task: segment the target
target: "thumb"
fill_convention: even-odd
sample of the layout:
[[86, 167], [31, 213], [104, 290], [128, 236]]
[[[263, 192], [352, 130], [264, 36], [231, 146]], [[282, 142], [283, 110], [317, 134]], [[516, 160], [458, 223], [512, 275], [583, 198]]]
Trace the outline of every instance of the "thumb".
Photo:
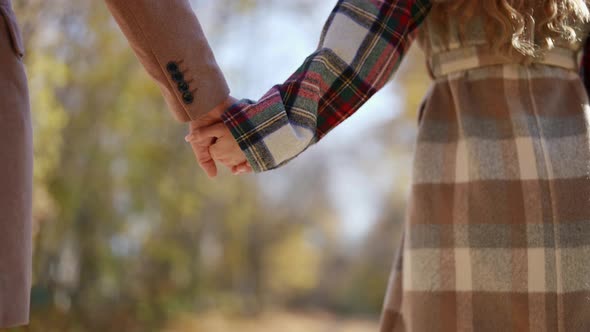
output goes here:
[[244, 173], [252, 173], [253, 170], [252, 169], [248, 161], [244, 161], [244, 162], [238, 165], [233, 166], [231, 170], [234, 175], [238, 175]]

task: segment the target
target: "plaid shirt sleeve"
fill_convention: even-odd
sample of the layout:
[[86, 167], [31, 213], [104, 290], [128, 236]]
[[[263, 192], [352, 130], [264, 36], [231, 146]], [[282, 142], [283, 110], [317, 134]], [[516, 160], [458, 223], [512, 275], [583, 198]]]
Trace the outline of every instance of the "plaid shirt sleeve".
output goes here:
[[587, 37], [584, 44], [580, 68], [580, 75], [583, 81], [587, 94], [590, 95], [590, 38]]
[[283, 84], [276, 85], [257, 102], [246, 99], [240, 100], [223, 113], [222, 119], [244, 152], [254, 172], [262, 172], [282, 166], [322, 138], [331, 130], [354, 113], [373, 95], [384, 86], [396, 70], [414, 38], [417, 29], [431, 8], [431, 0], [339, 0], [324, 26], [318, 47]]

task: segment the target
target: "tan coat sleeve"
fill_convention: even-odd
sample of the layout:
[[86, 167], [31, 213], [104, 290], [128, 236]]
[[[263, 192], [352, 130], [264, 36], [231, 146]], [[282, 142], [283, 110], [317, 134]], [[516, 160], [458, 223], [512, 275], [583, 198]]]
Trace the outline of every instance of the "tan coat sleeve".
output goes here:
[[225, 100], [229, 94], [229, 88], [217, 64], [197, 18], [190, 5], [188, 0], [104, 0], [128, 40], [135, 53], [151, 77], [157, 82], [170, 109], [178, 121], [186, 122], [194, 119], [206, 113]]

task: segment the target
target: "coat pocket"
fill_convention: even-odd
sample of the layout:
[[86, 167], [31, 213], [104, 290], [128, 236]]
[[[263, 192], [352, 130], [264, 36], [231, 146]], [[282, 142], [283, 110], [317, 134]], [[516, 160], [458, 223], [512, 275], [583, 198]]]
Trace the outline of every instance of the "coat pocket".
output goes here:
[[22, 58], [24, 55], [24, 45], [21, 33], [16, 18], [15, 14], [11, 8], [0, 4], [0, 14], [3, 18], [6, 24], [7, 31], [9, 35], [11, 42], [12, 47], [16, 55]]

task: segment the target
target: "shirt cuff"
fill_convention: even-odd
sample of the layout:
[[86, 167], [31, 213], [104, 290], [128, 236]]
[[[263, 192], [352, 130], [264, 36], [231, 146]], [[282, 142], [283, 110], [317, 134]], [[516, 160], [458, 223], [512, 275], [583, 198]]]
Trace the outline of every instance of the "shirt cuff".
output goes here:
[[245, 155], [254, 172], [258, 173], [270, 170], [276, 167], [273, 159], [264, 145], [263, 126], [257, 123], [255, 114], [265, 114], [268, 109], [267, 105], [261, 104], [248, 99], [241, 99], [225, 110], [221, 117], [223, 122], [229, 130]]

